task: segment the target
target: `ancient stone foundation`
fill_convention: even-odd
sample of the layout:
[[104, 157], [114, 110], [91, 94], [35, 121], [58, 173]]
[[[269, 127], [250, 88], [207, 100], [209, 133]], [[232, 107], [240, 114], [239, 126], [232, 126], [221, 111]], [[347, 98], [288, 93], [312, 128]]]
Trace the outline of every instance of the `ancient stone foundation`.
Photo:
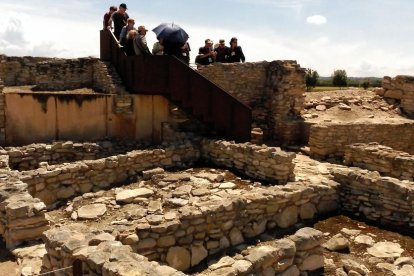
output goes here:
[[[43, 260], [45, 271], [66, 267], [71, 265], [75, 259], [83, 261], [83, 273], [103, 275], [186, 275], [173, 268], [161, 265], [155, 262], [151, 262], [143, 256], [133, 253], [131, 247], [114, 240], [113, 236], [102, 231], [77, 227], [73, 228], [54, 229], [46, 232], [44, 236], [47, 253]], [[303, 228], [294, 235], [246, 250], [234, 258], [228, 257], [223, 258], [198, 275], [247, 275], [253, 273], [263, 275], [282, 273], [279, 275], [298, 275], [302, 272], [313, 271], [323, 267], [324, 261], [321, 244], [322, 233], [311, 228]], [[174, 262], [182, 264], [187, 262], [186, 255], [183, 251]], [[201, 252], [190, 260], [200, 259]], [[179, 247], [174, 247], [177, 252]]]
[[335, 181], [341, 184], [340, 189], [340, 195], [342, 210], [347, 211], [352, 213], [380, 223], [384, 225], [400, 226], [410, 230], [414, 227], [414, 218], [413, 214], [414, 206], [414, 182], [402, 181], [394, 178], [386, 177], [382, 177], [376, 172], [372, 172], [356, 168], [343, 168], [334, 170], [332, 172]]
[[339, 124], [329, 123], [317, 125], [311, 125], [309, 141], [310, 152], [313, 157], [322, 158], [334, 157], [339, 158], [343, 158], [346, 146], [357, 143], [364, 143], [377, 142], [383, 145], [391, 147], [397, 150], [403, 151], [414, 154], [414, 144], [411, 142], [414, 141], [414, 123], [409, 123], [343, 123]]
[[371, 143], [369, 144], [355, 144], [347, 146], [345, 150], [345, 154], [344, 163], [349, 166], [355, 166], [373, 171], [377, 171], [384, 175], [406, 180], [414, 181], [414, 156], [402, 151], [397, 151], [389, 147], [383, 146], [376, 143]]
[[403, 112], [412, 117], [414, 116], [414, 76], [398, 76], [394, 78], [388, 77], [384, 77], [382, 84], [383, 84], [383, 90], [377, 90], [377, 93], [387, 99], [393, 100], [394, 101], [398, 101]]

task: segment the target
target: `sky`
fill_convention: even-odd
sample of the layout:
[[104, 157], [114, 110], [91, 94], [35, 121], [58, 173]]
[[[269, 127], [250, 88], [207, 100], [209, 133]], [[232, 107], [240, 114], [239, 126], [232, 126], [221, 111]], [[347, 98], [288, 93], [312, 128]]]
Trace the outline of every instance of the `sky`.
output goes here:
[[[228, 43], [231, 37], [236, 36], [246, 56], [247, 61], [296, 60], [302, 67], [315, 69], [322, 76], [329, 76], [337, 69], [343, 69], [347, 71], [348, 76], [360, 77], [377, 76], [414, 75], [414, 8], [414, 0], [212, 0], [208, 1], [190, 0], [136, 0], [127, 2], [129, 16], [135, 19], [136, 26], [144, 25], [150, 30], [164, 22], [173, 22], [183, 27], [190, 36], [192, 61], [207, 37], [216, 42], [222, 38]], [[99, 56], [99, 31], [102, 27], [103, 15], [112, 4], [118, 6], [121, 2], [101, 0], [0, 0], [0, 53], [12, 56], [39, 56], [73, 58], [74, 57]], [[156, 40], [155, 35], [148, 31], [147, 38], [150, 49]]]

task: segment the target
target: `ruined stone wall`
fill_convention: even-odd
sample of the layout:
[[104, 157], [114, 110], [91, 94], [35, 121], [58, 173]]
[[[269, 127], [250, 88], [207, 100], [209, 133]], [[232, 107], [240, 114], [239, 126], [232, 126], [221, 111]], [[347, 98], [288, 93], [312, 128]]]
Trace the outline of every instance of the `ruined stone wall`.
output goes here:
[[5, 96], [3, 92], [4, 87], [4, 83], [0, 77], [0, 145], [4, 145], [6, 140], [6, 125], [5, 106], [6, 102], [5, 101]]
[[276, 182], [275, 184], [284, 184], [295, 177], [293, 173], [294, 167], [293, 161], [295, 154], [282, 151], [280, 148], [254, 145], [249, 143], [241, 144], [237, 144], [233, 142], [218, 140], [209, 140], [205, 139], [202, 143], [201, 151], [201, 155], [204, 160], [216, 165], [235, 170], [254, 179]]
[[40, 62], [58, 60], [53, 58], [31, 57], [9, 57], [4, 55], [0, 55], [0, 79], [3, 79], [4, 85], [8, 86], [29, 85], [36, 85], [36, 77], [38, 73], [37, 64]]
[[[149, 262], [147, 258], [132, 252], [131, 247], [121, 244], [110, 235], [102, 231], [90, 229], [84, 226], [73, 229], [67, 227], [60, 229], [55, 229], [47, 231], [44, 236], [47, 253], [43, 260], [44, 268], [42, 272], [46, 272], [72, 265], [74, 259], [80, 259], [83, 264], [83, 272], [89, 274], [126, 276], [127, 275], [151, 275], [182, 276], [187, 275], [170, 267], [164, 266], [154, 262]], [[323, 267], [324, 260], [321, 246], [322, 232], [309, 228], [303, 228], [291, 236], [259, 246], [248, 249], [242, 259], [236, 259], [226, 256], [198, 275], [245, 275], [249, 274], [272, 275], [276, 273], [285, 273], [282, 275], [297, 275], [301, 272], [311, 271]], [[177, 261], [183, 261], [178, 259], [180, 255], [176, 255]]]
[[0, 177], [3, 181], [0, 185], [0, 236], [2, 236], [6, 244], [7, 248], [11, 249], [24, 242], [39, 239], [43, 232], [49, 229], [49, 223], [45, 215], [46, 211], [46, 205], [38, 199], [31, 196], [27, 191], [27, 185], [19, 180], [18, 175], [14, 174], [8, 168], [0, 170]]
[[208, 66], [203, 66], [199, 68], [199, 72], [206, 77], [223, 88], [230, 93], [252, 108], [253, 119], [253, 123], [252, 127], [260, 127], [264, 132], [265, 140], [276, 140], [284, 144], [293, 144], [300, 141], [301, 123], [299, 116], [304, 104], [305, 78], [304, 70], [294, 61], [274, 61], [272, 62], [267, 62], [236, 64], [223, 64], [219, 63]]
[[119, 93], [124, 92], [124, 87], [119, 77], [109, 65], [102, 62], [98, 59], [94, 58], [61, 59], [53, 58], [21, 57], [9, 57], [0, 55], [0, 79], [4, 79], [4, 86], [12, 86], [35, 85], [34, 89], [48, 91], [61, 91], [82, 88], [92, 88], [100, 92], [109, 93]]
[[119, 142], [103, 141], [95, 143], [79, 143], [68, 141], [66, 142], [55, 142], [52, 144], [33, 144], [21, 147], [6, 147], [2, 153], [8, 156], [8, 162], [11, 169], [20, 170], [33, 170], [39, 168], [40, 164], [45, 162], [49, 165], [53, 165], [68, 162], [84, 160], [93, 160], [134, 150], [142, 147], [142, 145], [136, 142], [126, 141]]
[[310, 128], [310, 133], [309, 142], [310, 152], [313, 157], [322, 158], [334, 157], [343, 158], [346, 146], [356, 143], [364, 143], [377, 142], [383, 145], [391, 147], [397, 150], [404, 151], [413, 154], [414, 152], [414, 145], [412, 142], [414, 138], [414, 123], [356, 123], [344, 123], [340, 124], [334, 124], [312, 125]]
[[384, 89], [380, 90], [376, 90], [379, 95], [384, 97], [387, 99], [391, 99], [400, 102], [400, 107], [402, 111], [411, 117], [414, 117], [414, 76], [397, 76], [394, 78], [388, 77], [384, 77], [382, 84]]
[[384, 175], [406, 180], [414, 181], [414, 156], [402, 151], [397, 151], [389, 147], [383, 146], [376, 143], [365, 144], [361, 143], [362, 144], [354, 144], [346, 147], [344, 161], [347, 166], [355, 166], [373, 171], [377, 171]]
[[249, 248], [235, 258], [227, 256], [223, 257], [216, 263], [212, 265], [205, 271], [199, 274], [200, 276], [219, 275], [296, 275], [303, 273], [305, 276], [308, 271], [312, 271], [324, 267], [324, 260], [321, 243], [323, 235], [320, 231], [307, 227], [301, 229], [291, 236], [278, 240], [270, 242], [254, 247]]
[[186, 167], [193, 164], [199, 157], [199, 150], [190, 143], [182, 145], [175, 145], [162, 149], [134, 151], [125, 154], [108, 157], [103, 159], [80, 161], [68, 164], [49, 166], [31, 171], [25, 171], [21, 172], [21, 180], [28, 184], [29, 193], [35, 197], [39, 198], [47, 205], [53, 204], [60, 200], [68, 199], [76, 195], [83, 194], [92, 191], [97, 191], [108, 188], [116, 184], [120, 184], [137, 175], [144, 170], [159, 166], [179, 168]]
[[[249, 191], [232, 195], [224, 192], [220, 193], [221, 197], [205, 203], [200, 202], [199, 206], [185, 205], [177, 209], [172, 209], [164, 215], [150, 215], [141, 219], [139, 224], [121, 231], [118, 238], [123, 244], [131, 245], [134, 251], [147, 257], [151, 260], [162, 261], [177, 269], [184, 271], [198, 264], [208, 256], [212, 255], [232, 246], [236, 246], [248, 239], [259, 235], [268, 229], [287, 228], [294, 225], [300, 220], [312, 219], [316, 216], [338, 209], [338, 197], [336, 183], [332, 182], [327, 185], [315, 185], [310, 183], [306, 185], [294, 183], [283, 186], [275, 186], [271, 189], [256, 187]], [[171, 256], [179, 253], [182, 263], [176, 263]], [[174, 204], [180, 204], [179, 200], [174, 200]]]
[[378, 173], [355, 168], [344, 168], [334, 170], [332, 172], [335, 181], [341, 184], [340, 189], [340, 198], [342, 210], [380, 223], [384, 225], [400, 226], [403, 229], [414, 229], [414, 182], [402, 181], [394, 178], [386, 177], [381, 177]]

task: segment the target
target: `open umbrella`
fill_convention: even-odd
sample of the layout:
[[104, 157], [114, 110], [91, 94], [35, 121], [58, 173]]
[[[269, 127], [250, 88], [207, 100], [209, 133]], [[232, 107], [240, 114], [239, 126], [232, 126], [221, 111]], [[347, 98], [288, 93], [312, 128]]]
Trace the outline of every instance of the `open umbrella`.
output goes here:
[[158, 39], [162, 38], [169, 41], [169, 42], [176, 43], [183, 43], [187, 41], [189, 37], [189, 36], [184, 29], [183, 29], [178, 25], [174, 23], [163, 23], [158, 26], [152, 30], [156, 35]]

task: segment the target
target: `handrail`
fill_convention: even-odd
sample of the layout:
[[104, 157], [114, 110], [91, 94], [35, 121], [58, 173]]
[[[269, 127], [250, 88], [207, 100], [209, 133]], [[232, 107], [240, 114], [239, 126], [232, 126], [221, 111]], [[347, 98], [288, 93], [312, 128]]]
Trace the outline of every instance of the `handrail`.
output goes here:
[[162, 95], [166, 97], [178, 106], [196, 117], [216, 130], [218, 134], [238, 142], [243, 142], [250, 141], [252, 116], [250, 107], [243, 103], [232, 95], [216, 84], [206, 78], [198, 72], [194, 70], [177, 58], [172, 56], [126, 56], [114, 35], [108, 30], [101, 30], [101, 60], [108, 61], [116, 68], [128, 91], [135, 94]]

